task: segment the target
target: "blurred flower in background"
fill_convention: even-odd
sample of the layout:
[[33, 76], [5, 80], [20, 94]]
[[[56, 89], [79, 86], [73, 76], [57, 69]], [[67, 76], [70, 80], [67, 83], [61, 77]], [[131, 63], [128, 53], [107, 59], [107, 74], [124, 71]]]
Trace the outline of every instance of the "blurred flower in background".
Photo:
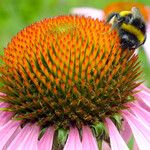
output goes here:
[[82, 15], [87, 16], [85, 17], [89, 17], [89, 16], [95, 19], [97, 19], [97, 18], [101, 20], [104, 18], [104, 14], [105, 15], [103, 10], [93, 8], [87, 7], [84, 8], [84, 7], [80, 8], [74, 8], [71, 10], [71, 14]]

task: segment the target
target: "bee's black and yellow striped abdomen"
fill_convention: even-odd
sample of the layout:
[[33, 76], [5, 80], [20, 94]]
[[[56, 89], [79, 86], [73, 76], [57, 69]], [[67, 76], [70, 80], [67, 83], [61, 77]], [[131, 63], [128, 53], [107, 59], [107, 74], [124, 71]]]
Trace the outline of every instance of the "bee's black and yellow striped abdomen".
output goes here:
[[138, 48], [141, 45], [145, 42], [146, 38], [146, 27], [144, 22], [143, 22], [138, 18], [134, 19], [131, 23], [122, 23], [122, 24], [119, 30], [119, 35], [121, 38], [121, 43], [123, 48], [125, 49], [131, 47], [134, 49]]

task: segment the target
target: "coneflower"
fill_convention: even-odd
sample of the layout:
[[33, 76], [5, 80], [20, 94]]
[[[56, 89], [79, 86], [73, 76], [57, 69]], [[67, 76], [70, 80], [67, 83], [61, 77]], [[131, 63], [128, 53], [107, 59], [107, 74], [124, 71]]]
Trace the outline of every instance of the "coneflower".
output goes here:
[[129, 148], [120, 134], [123, 130], [123, 124], [127, 123], [131, 130], [140, 149], [148, 150], [150, 146], [150, 127], [150, 114], [147, 108], [150, 108], [150, 90], [141, 84], [140, 78], [141, 74], [140, 64], [138, 60], [138, 56], [132, 51], [121, 49], [119, 36], [115, 30], [111, 30], [111, 26], [101, 21], [83, 17], [73, 16], [62, 16], [43, 20], [25, 28], [14, 37], [5, 49], [2, 57], [3, 63], [0, 68], [1, 75], [0, 80], [2, 84], [0, 98], [1, 101], [0, 106], [0, 149], [15, 150], [57, 150], [61, 149], [68, 150], [93, 150], [104, 149], [103, 145], [107, 143], [114, 150], [125, 150]]

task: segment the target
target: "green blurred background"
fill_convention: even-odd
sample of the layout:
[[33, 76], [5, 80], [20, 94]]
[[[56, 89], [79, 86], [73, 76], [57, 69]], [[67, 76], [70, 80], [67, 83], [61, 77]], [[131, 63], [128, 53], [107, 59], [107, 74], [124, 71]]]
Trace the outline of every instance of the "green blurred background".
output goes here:
[[[0, 54], [3, 54], [3, 48], [7, 46], [7, 44], [15, 34], [28, 25], [40, 20], [44, 18], [51, 17], [59, 15], [69, 14], [70, 9], [74, 7], [91, 7], [99, 9], [102, 9], [112, 2], [116, 2], [116, 0], [0, 0]], [[144, 71], [144, 79], [146, 84], [150, 87], [150, 65], [147, 60], [145, 54], [143, 50], [141, 50], [139, 54]], [[149, 5], [150, 7], [150, 1], [148, 0], [137, 0], [132, 2], [140, 2], [148, 6]]]

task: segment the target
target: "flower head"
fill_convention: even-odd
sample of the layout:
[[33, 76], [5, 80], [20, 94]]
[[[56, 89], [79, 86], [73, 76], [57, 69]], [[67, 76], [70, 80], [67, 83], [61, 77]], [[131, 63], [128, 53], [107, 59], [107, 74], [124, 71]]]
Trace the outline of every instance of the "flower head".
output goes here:
[[[0, 130], [0, 138], [4, 139], [0, 143], [0, 148], [16, 149], [16, 147], [22, 149], [55, 149], [64, 148], [64, 150], [74, 150], [78, 149], [85, 150], [95, 150], [101, 147], [101, 141], [110, 141], [112, 149], [118, 149], [123, 147], [127, 148], [127, 146], [119, 133], [122, 127], [123, 119], [126, 119], [134, 135], [136, 131], [140, 132], [143, 128], [145, 138], [142, 143], [150, 144], [148, 139], [149, 129], [145, 118], [140, 116], [137, 112], [141, 109], [148, 117], [149, 113], [137, 103], [137, 99], [143, 99], [139, 91], [141, 82], [138, 81], [140, 77], [141, 71], [137, 55], [132, 51], [126, 50], [122, 50], [120, 46], [120, 39], [115, 30], [111, 30], [110, 25], [106, 24], [102, 21], [96, 20], [89, 18], [74, 16], [61, 16], [53, 18], [46, 19], [29, 26], [17, 34], [8, 45], [4, 52], [2, 59], [4, 63], [0, 68], [1, 75], [0, 80], [4, 85], [0, 88], [1, 96], [1, 100], [0, 107], [2, 111], [0, 118], [2, 126]], [[141, 123], [137, 126], [138, 118], [143, 119], [145, 124]], [[138, 144], [140, 143], [140, 138], [135, 136]], [[150, 97], [147, 91], [143, 95], [147, 94], [147, 98]], [[145, 100], [146, 105], [150, 103]], [[131, 122], [132, 118], [135, 121]], [[117, 137], [120, 140], [116, 141]]]

